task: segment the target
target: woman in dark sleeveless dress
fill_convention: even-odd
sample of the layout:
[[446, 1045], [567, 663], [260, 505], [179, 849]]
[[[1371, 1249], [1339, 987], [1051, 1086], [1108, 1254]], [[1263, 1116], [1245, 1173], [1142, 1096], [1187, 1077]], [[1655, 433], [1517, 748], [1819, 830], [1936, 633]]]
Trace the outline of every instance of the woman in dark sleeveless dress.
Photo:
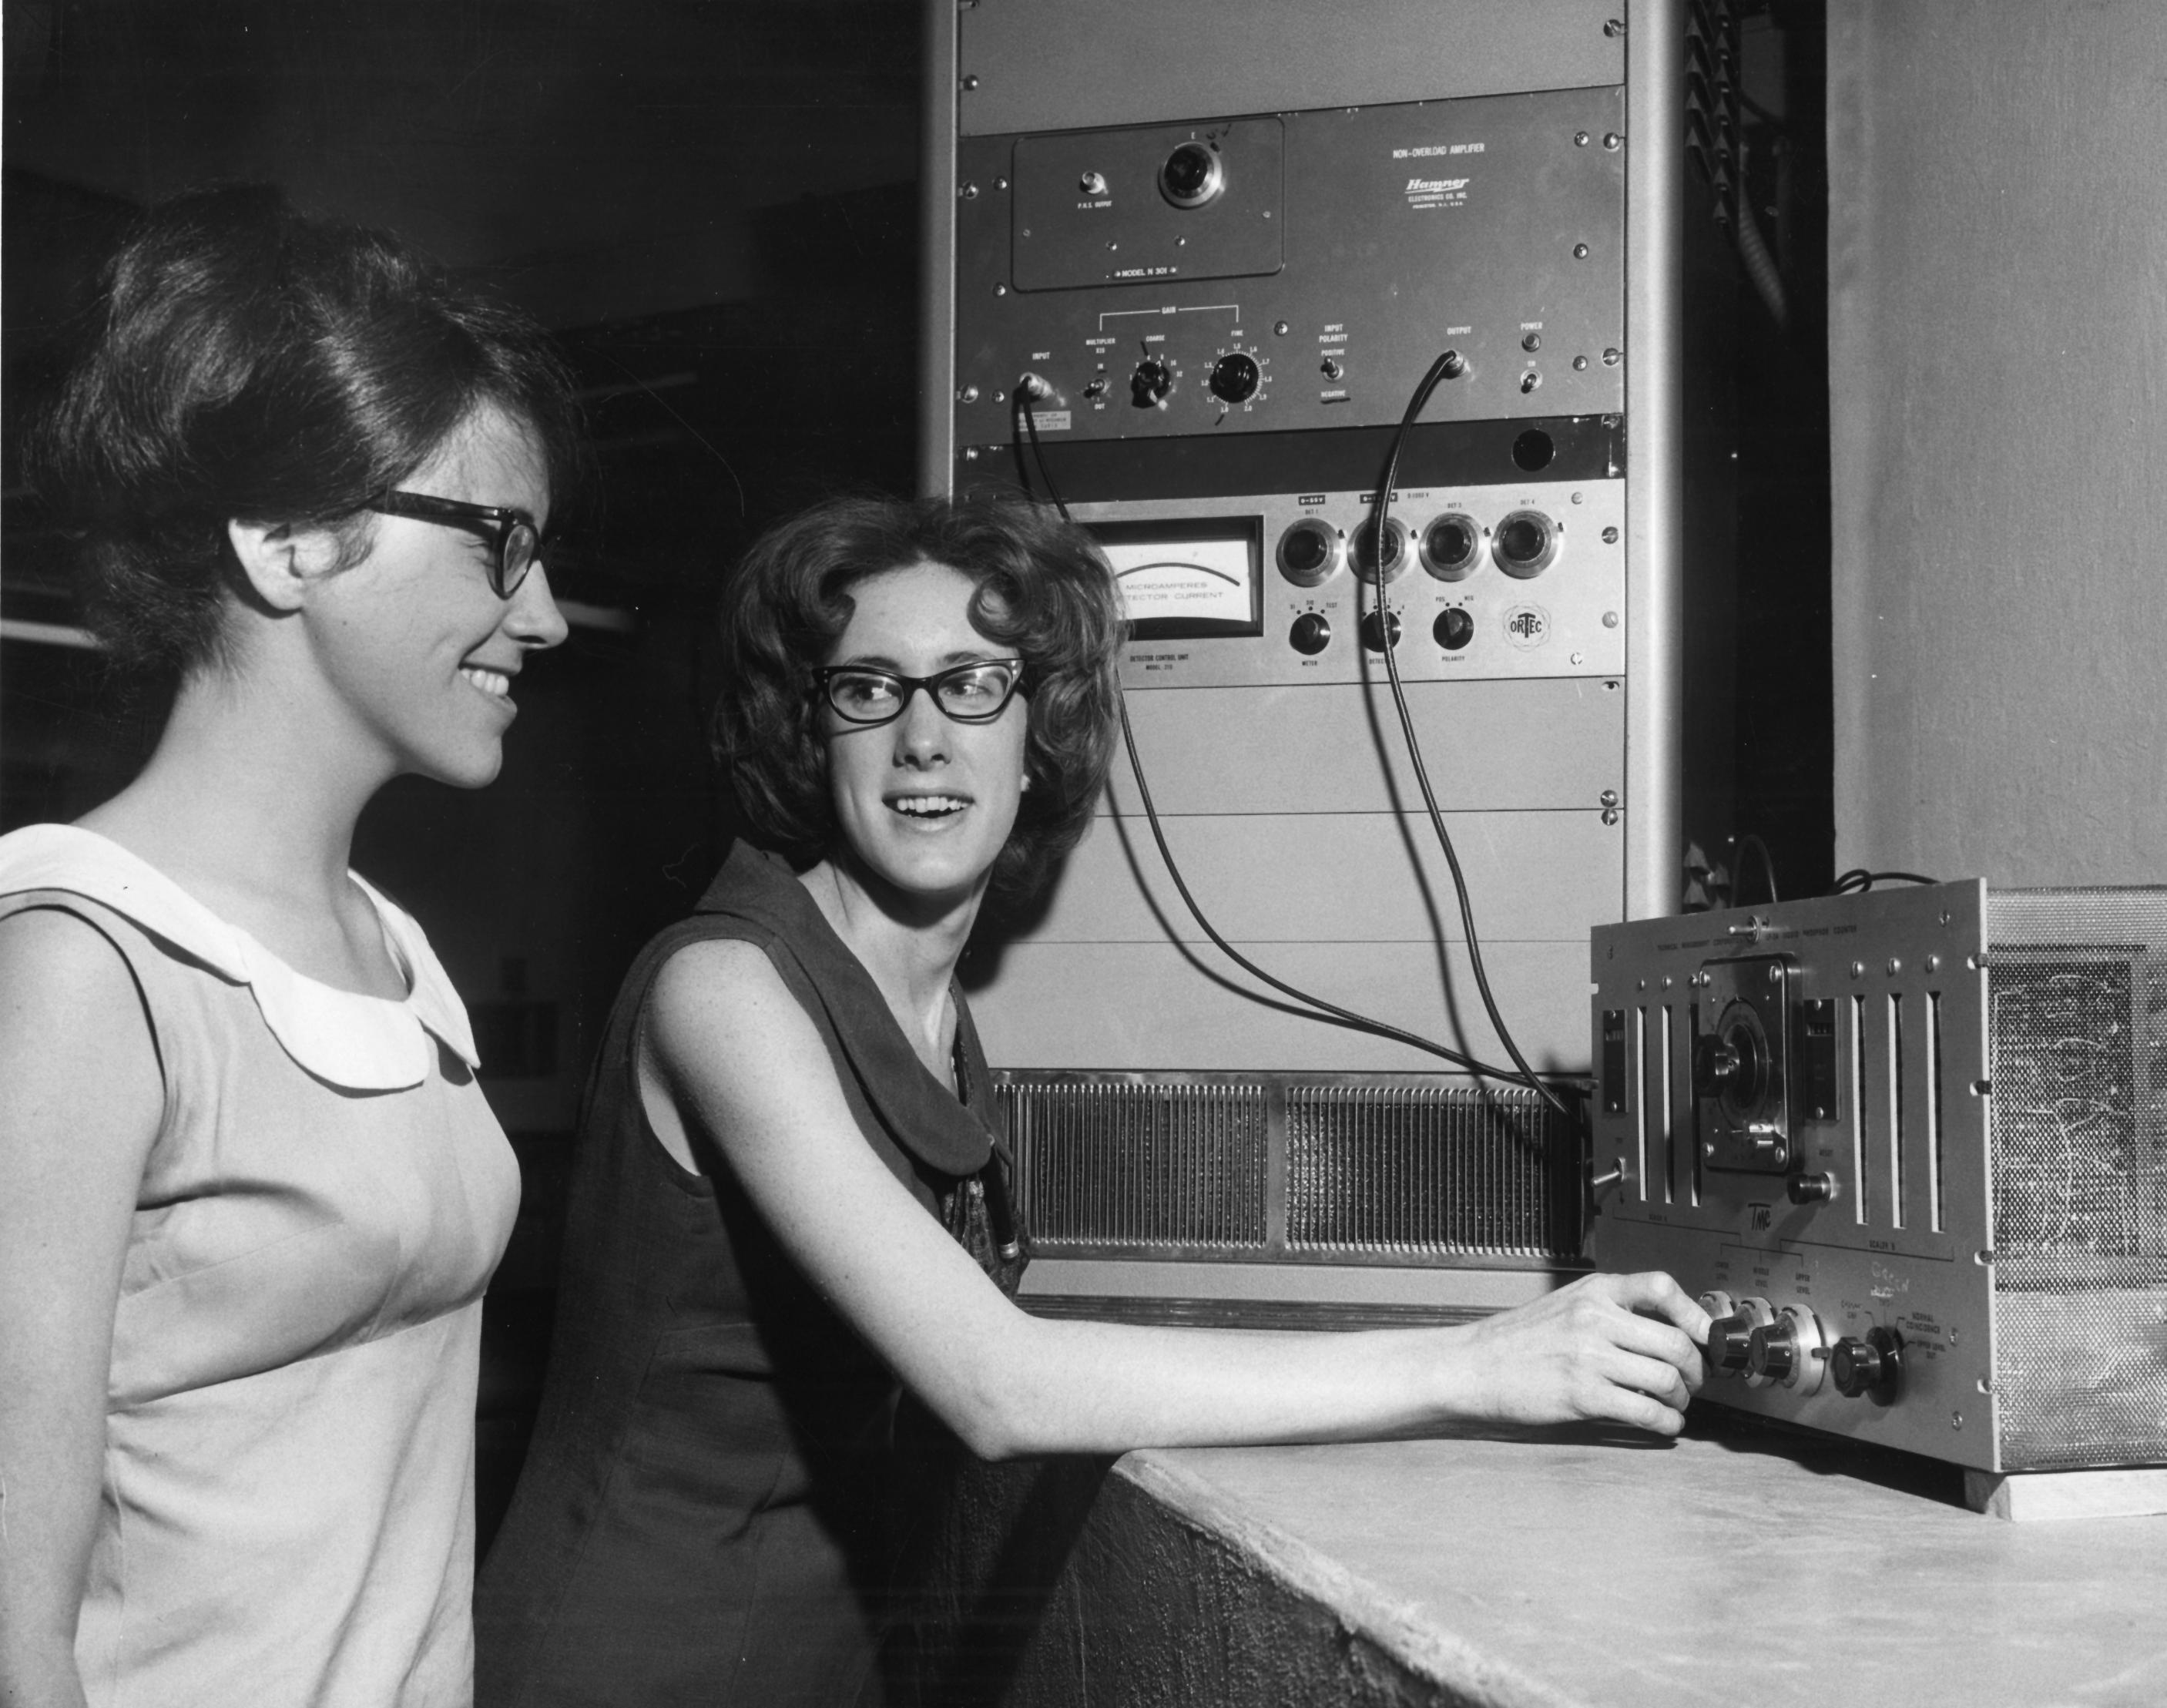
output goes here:
[[730, 688], [716, 717], [717, 743], [750, 829], [693, 916], [651, 943], [625, 981], [591, 1087], [573, 1185], [561, 1314], [542, 1417], [521, 1486], [485, 1573], [477, 1609], [483, 1704], [835, 1703], [878, 1700], [882, 1605], [894, 1545], [882, 1519], [919, 1471], [897, 1426], [897, 1383], [983, 1458], [1398, 1434], [1472, 1420], [1609, 1419], [1673, 1434], [1698, 1374], [1704, 1316], [1666, 1276], [1591, 1277], [1538, 1303], [1468, 1328], [1270, 1337], [1036, 1319], [1015, 1308], [991, 1084], [953, 970], [984, 900], [1027, 897], [1084, 830], [1110, 757], [1119, 610], [1110, 574], [1087, 537], [1024, 505], [977, 500], [834, 502], [782, 525], [757, 544], [723, 597]]

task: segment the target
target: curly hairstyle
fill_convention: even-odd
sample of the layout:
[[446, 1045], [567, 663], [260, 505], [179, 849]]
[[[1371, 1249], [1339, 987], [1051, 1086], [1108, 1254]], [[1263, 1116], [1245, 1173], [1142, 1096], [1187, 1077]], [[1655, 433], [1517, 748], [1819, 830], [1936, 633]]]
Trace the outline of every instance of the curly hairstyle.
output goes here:
[[712, 741], [754, 841], [805, 863], [825, 857], [839, 836], [809, 671], [825, 663], [853, 613], [852, 585], [925, 560], [951, 567], [977, 583], [967, 609], [972, 624], [990, 641], [1014, 647], [1024, 660], [1027, 719], [1025, 790], [1014, 830], [993, 865], [987, 899], [996, 913], [1026, 904], [1086, 830], [1111, 760], [1123, 615], [1110, 570], [1089, 535], [1027, 501], [989, 494], [905, 501], [878, 496], [828, 501], [774, 526], [755, 543], [725, 586], [718, 614], [729, 688], [716, 707]]
[[411, 474], [484, 404], [494, 404], [533, 433], [554, 495], [571, 487], [581, 452], [570, 377], [538, 324], [465, 288], [387, 235], [302, 216], [271, 186], [236, 186], [179, 196], [143, 214], [104, 267], [78, 353], [24, 446], [30, 480], [63, 525], [82, 534], [86, 612], [122, 677], [175, 678], [225, 660], [230, 605], [241, 584], [225, 528], [233, 519], [331, 526], [341, 534], [342, 566], [358, 559], [372, 538], [364, 505]]

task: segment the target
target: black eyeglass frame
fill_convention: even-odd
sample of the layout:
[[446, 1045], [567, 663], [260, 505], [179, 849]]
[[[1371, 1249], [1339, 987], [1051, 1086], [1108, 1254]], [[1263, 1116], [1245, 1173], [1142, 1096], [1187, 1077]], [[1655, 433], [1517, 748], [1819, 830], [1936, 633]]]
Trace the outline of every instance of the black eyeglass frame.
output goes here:
[[[923, 689], [937, 709], [952, 723], [978, 726], [995, 722], [1026, 685], [1024, 662], [1020, 657], [972, 660], [925, 676], [912, 676], [877, 666], [850, 665], [816, 667], [810, 672], [813, 692], [836, 716], [854, 729], [878, 728], [903, 717], [914, 692]], [[960, 714], [942, 702], [938, 689], [943, 682], [990, 666], [1004, 667], [1012, 672], [1007, 690], [994, 708], [983, 713]], [[836, 703], [832, 692], [832, 683], [839, 676], [874, 676], [896, 685], [900, 693], [894, 712], [872, 720], [854, 716]]]
[[[490, 584], [498, 597], [507, 601], [514, 597], [541, 554], [542, 537], [539, 527], [529, 512], [516, 507], [486, 506], [395, 489], [379, 495], [363, 507], [368, 511], [464, 529], [484, 538], [492, 549], [488, 567]], [[527, 556], [514, 572], [507, 569], [513, 542], [523, 530], [527, 538]]]

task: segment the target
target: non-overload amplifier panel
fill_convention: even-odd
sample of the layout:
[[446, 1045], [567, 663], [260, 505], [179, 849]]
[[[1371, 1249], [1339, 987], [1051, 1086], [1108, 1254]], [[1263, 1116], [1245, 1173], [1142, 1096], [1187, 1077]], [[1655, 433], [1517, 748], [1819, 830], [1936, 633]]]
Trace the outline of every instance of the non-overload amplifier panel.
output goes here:
[[1422, 419], [1448, 422], [1621, 412], [1624, 407], [1624, 91], [1615, 87], [1245, 116], [1191, 123], [959, 139], [955, 284], [955, 443], [998, 448], [1012, 436], [1018, 379], [1034, 374], [1045, 389], [1028, 404], [1040, 433], [1064, 441], [1330, 429], [1396, 422], [1431, 360], [1449, 349], [1453, 358]]

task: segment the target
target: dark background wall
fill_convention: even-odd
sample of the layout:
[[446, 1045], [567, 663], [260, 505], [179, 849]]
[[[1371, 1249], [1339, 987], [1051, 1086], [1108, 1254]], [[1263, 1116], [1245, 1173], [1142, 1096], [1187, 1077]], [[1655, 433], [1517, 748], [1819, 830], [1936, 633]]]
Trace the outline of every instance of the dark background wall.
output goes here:
[[[125, 782], [155, 735], [160, 708], [114, 700], [90, 652], [51, 641], [76, 621], [62, 555], [14, 470], [19, 425], [102, 253], [131, 210], [171, 192], [217, 180], [274, 180], [312, 212], [388, 226], [533, 311], [557, 332], [584, 385], [596, 465], [551, 578], [580, 618], [570, 642], [522, 676], [522, 713], [498, 783], [471, 795], [411, 780], [387, 789], [364, 819], [355, 860], [421, 917], [476, 1016], [490, 1100], [518, 1148], [527, 1185], [521, 1222], [490, 1303], [480, 1464], [485, 1529], [516, 1471], [546, 1344], [556, 1228], [580, 1082], [617, 979], [641, 939], [697, 896], [730, 835], [701, 733], [716, 683], [704, 621], [717, 575], [766, 522], [828, 491], [907, 488], [914, 477], [918, 0], [7, 0], [0, 342], [5, 499], [0, 573], [0, 827], [77, 815]], [[1740, 828], [1767, 838], [1790, 894], [1825, 885], [1830, 866], [1825, 382], [1823, 342], [1820, 7], [1809, 0], [1738, 6], [1746, 108], [1735, 162], [1791, 291], [1788, 328], [1742, 289], [1737, 394], [1740, 480]]]

